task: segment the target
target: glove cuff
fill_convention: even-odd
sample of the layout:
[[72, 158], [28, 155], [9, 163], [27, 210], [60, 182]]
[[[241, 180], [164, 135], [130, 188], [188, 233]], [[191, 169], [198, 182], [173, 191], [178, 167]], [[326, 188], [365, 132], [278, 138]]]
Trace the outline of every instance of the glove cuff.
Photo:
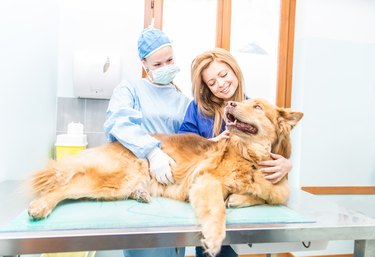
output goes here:
[[146, 156], [146, 157], [149, 161], [156, 155], [157, 155], [163, 151], [158, 147], [156, 147], [152, 149]]

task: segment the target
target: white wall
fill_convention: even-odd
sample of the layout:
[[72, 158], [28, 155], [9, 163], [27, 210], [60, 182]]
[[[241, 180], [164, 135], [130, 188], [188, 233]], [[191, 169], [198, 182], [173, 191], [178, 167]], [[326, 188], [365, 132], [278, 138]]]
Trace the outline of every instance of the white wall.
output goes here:
[[[112, 0], [105, 1], [97, 0], [67, 0], [61, 1], [60, 8], [58, 74], [58, 97], [75, 97], [73, 81], [73, 62], [76, 51], [88, 50], [95, 54], [95, 52], [117, 52], [122, 60], [122, 79], [141, 79], [142, 66], [138, 56], [137, 43], [138, 38], [144, 26], [144, 1], [134, 1]], [[191, 1], [182, 5], [173, 0], [165, 0], [164, 5], [163, 29], [172, 41], [177, 62], [181, 69], [180, 73], [174, 81], [185, 94], [191, 95], [190, 70], [190, 64], [194, 57], [204, 51], [213, 48], [215, 43], [215, 34], [216, 0], [198, 2]], [[203, 23], [198, 19], [187, 22], [191, 17], [191, 12], [198, 16], [203, 16], [208, 19]], [[194, 35], [190, 30], [194, 26]], [[191, 40], [193, 36], [200, 40]]]
[[[295, 147], [293, 157], [295, 168], [290, 176], [300, 186], [375, 186], [375, 71], [375, 31], [372, 26], [375, 22], [375, 2], [368, 0], [298, 0], [296, 20], [292, 103], [294, 109], [303, 111], [305, 115], [298, 128], [294, 143]], [[343, 205], [375, 217], [375, 206], [369, 203], [374, 202], [375, 196], [371, 195], [336, 196], [319, 196], [338, 202]], [[326, 253], [342, 253], [352, 249], [352, 242], [343, 242], [339, 244], [331, 244]]]
[[75, 97], [73, 82], [73, 62], [76, 51], [90, 51], [92, 55], [102, 52], [117, 53], [123, 61], [121, 71], [122, 78], [132, 79], [141, 77], [141, 66], [137, 52], [137, 40], [139, 35], [143, 28], [143, 23], [144, 1], [132, 1], [129, 9], [129, 1], [117, 0], [110, 0], [106, 1], [98, 0], [65, 0], [60, 2], [60, 10], [58, 62], [58, 97]]
[[23, 179], [36, 169], [43, 167], [50, 154], [50, 149], [53, 143], [56, 120], [56, 90], [57, 66], [58, 10], [57, 1], [45, 0], [30, 1], [26, 0], [16, 0], [14, 1], [2, 1], [0, 7], [0, 29], [1, 33], [0, 48], [0, 78], [1, 96], [0, 105], [1, 115], [0, 138], [0, 181], [7, 179]]
[[[295, 108], [303, 110], [305, 114], [300, 127], [301, 132], [300, 145], [300, 186], [333, 186], [338, 185], [359, 186], [375, 185], [375, 178], [375, 118], [375, 74], [372, 69], [375, 65], [375, 31], [370, 24], [375, 24], [375, 2], [366, 0], [357, 1], [351, 0], [344, 1], [340, 0], [321, 1], [313, 0], [299, 0], [297, 7], [294, 69], [293, 86], [293, 104]], [[335, 18], [330, 18], [334, 12]]]

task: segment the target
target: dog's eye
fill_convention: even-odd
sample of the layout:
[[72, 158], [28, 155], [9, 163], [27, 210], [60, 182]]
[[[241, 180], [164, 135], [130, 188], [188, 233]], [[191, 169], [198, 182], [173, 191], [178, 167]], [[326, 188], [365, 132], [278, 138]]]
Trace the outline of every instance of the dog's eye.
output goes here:
[[263, 108], [259, 105], [255, 105], [254, 108], [259, 110], [263, 110]]

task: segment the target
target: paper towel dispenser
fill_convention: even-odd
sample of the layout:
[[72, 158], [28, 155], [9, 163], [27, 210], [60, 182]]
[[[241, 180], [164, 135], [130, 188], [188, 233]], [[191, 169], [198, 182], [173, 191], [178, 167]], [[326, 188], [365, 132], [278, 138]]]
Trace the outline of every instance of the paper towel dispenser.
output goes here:
[[76, 52], [74, 57], [73, 72], [73, 79], [74, 95], [81, 98], [109, 99], [111, 97], [113, 89], [121, 82], [121, 57], [119, 53], [113, 52], [82, 50], [81, 50]]

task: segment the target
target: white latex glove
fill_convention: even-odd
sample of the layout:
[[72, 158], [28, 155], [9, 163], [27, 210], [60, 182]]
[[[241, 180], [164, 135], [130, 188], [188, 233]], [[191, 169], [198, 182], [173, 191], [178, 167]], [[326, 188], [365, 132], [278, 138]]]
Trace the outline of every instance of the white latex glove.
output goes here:
[[176, 165], [175, 161], [166, 154], [160, 148], [156, 147], [147, 155], [147, 158], [149, 162], [151, 175], [155, 177], [159, 183], [164, 184], [174, 183], [174, 181], [170, 166], [171, 165]]

